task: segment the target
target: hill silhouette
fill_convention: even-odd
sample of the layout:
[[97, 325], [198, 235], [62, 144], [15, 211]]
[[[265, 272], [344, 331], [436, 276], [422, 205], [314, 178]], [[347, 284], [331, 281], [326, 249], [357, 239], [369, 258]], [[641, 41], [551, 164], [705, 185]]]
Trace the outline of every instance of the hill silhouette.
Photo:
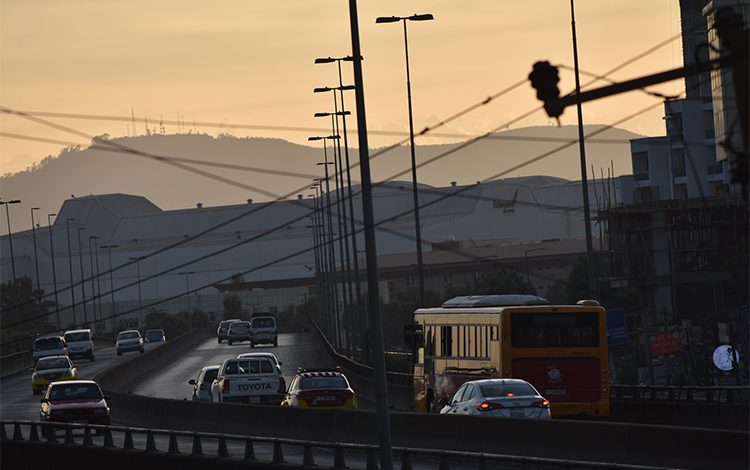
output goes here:
[[[40, 207], [42, 214], [57, 212], [64, 200], [76, 195], [123, 193], [144, 196], [164, 210], [192, 207], [199, 203], [208, 206], [245, 203], [248, 198], [258, 202], [273, 199], [272, 195], [306, 194], [310, 179], [322, 175], [322, 167], [315, 164], [323, 160], [322, 144], [308, 146], [271, 138], [241, 138], [224, 135], [216, 137], [205, 134], [183, 134], [167, 135], [153, 134], [149, 136], [108, 138], [87, 148], [68, 148], [27, 170], [0, 178], [3, 192], [23, 201], [26, 207]], [[419, 182], [435, 186], [448, 186], [453, 180], [460, 184], [472, 183], [496, 175], [503, 177], [546, 175], [573, 180], [580, 179], [577, 133], [575, 126], [518, 128], [500, 133], [456, 151], [462, 143], [416, 146], [417, 160], [420, 164], [446, 152], [455, 151], [418, 169]], [[597, 135], [586, 146], [590, 178], [592, 165], [598, 178], [613, 166], [615, 175], [632, 173], [628, 139], [641, 137], [628, 131], [612, 127]], [[373, 181], [381, 181], [403, 171], [397, 180], [411, 180], [409, 146], [403, 146], [371, 159]], [[209, 166], [211, 164], [245, 166], [293, 174], [272, 174], [244, 169]], [[525, 162], [566, 144], [567, 147], [536, 162], [507, 172]], [[13, 231], [30, 228], [30, 222], [14, 216]], [[187, 171], [187, 166], [226, 180], [221, 181]], [[350, 149], [351, 163], [358, 161], [358, 150]], [[586, 133], [601, 130], [601, 126], [586, 126]], [[359, 168], [352, 170], [352, 179], [359, 181]], [[356, 137], [352, 136], [349, 144], [356, 144]], [[328, 147], [328, 158], [332, 160], [332, 152]], [[381, 149], [371, 149], [372, 156]], [[198, 165], [185, 159], [203, 162]]]

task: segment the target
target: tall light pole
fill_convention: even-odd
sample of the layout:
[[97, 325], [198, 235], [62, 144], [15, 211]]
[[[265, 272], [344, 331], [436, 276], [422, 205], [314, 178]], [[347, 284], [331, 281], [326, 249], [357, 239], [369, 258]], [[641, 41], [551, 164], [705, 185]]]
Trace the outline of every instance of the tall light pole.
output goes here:
[[189, 330], [192, 330], [192, 317], [190, 309], [190, 295], [189, 276], [196, 273], [193, 271], [184, 271], [177, 274], [180, 275], [184, 275], [186, 283], [186, 298], [187, 304], [188, 326]]
[[[354, 263], [354, 272], [356, 295], [357, 309], [363, 320], [364, 310], [361, 297], [360, 277], [359, 264], [357, 256], [357, 232], [355, 220], [354, 201], [351, 183], [351, 169], [348, 146], [348, 139], [346, 121], [346, 115], [342, 115], [342, 125], [346, 166], [350, 222], [352, 238], [352, 251]], [[338, 66], [339, 85], [338, 89], [341, 102], [341, 112], [345, 112], [344, 91], [356, 89], [351, 85], [343, 85], [341, 62], [354, 60], [351, 56], [337, 58], [319, 58], [315, 59], [315, 64], [328, 63], [336, 61]], [[313, 92], [325, 92], [334, 89], [326, 87], [324, 88], [316, 88]]]
[[319, 136], [309, 137], [307, 141], [313, 141], [322, 140], [324, 151], [324, 161], [316, 164], [324, 166], [326, 201], [326, 210], [328, 217], [327, 223], [328, 227], [329, 248], [328, 252], [329, 258], [329, 272], [332, 288], [332, 297], [331, 306], [333, 311], [334, 319], [332, 325], [334, 341], [336, 347], [340, 347], [339, 328], [339, 318], [338, 295], [337, 280], [336, 259], [334, 249], [334, 240], [335, 234], [333, 230], [332, 217], [332, 205], [330, 195], [330, 190], [328, 166], [333, 163], [328, 161], [326, 140], [339, 138], [339, 136], [332, 135], [325, 137]]
[[349, 0], [349, 10], [353, 63], [353, 69], [356, 92], [356, 110], [358, 126], [359, 152], [365, 244], [367, 259], [368, 308], [370, 324], [373, 371], [373, 379], [375, 387], [375, 398], [378, 423], [379, 446], [381, 457], [380, 462], [382, 470], [393, 470], [392, 447], [388, 404], [386, 374], [379, 290], [377, 271], [377, 254], [372, 196], [372, 190], [364, 94], [363, 76], [361, 63], [362, 59], [359, 34], [357, 6], [356, 0]]
[[[93, 260], [95, 251], [92, 248], [92, 241], [101, 238], [94, 235], [90, 235], [88, 239], [89, 241], [89, 257], [91, 277], [92, 307], [93, 305], [93, 322], [96, 326], [97, 312], [97, 301], [100, 301], [100, 289], [97, 288], [99, 279], [98, 266], [95, 276], [94, 265], [94, 260]], [[96, 277], [96, 284], [93, 282]], [[97, 266], [98, 264], [98, 254], [97, 256]]]
[[67, 243], [68, 250], [69, 266], [70, 286], [71, 300], [71, 304], [73, 321], [73, 325], [76, 325], [75, 293], [73, 283], [74, 283], [73, 274], [72, 253], [71, 249], [70, 236], [70, 222], [76, 220], [73, 218], [67, 218], [66, 221]]
[[111, 315], [114, 328], [116, 315], [114, 290], [113, 277], [113, 273], [111, 253], [111, 249], [120, 247], [117, 245], [101, 245], [100, 248], [107, 250], [108, 256], [109, 269], [110, 277], [110, 289], [111, 299], [112, 311]]
[[34, 257], [36, 280], [36, 290], [39, 294], [38, 300], [41, 301], [41, 288], [39, 271], [38, 258], [37, 244], [36, 237], [36, 227], [34, 217], [34, 211], [41, 209], [38, 207], [32, 207], [30, 210], [32, 226], [32, 237], [34, 252]]
[[524, 251], [525, 268], [527, 284], [531, 285], [530, 281], [529, 272], [528, 257], [528, 253], [539, 251], [543, 251], [546, 249], [541, 247], [539, 248], [529, 249]]
[[8, 230], [8, 237], [10, 252], [12, 272], [13, 283], [15, 283], [16, 277], [15, 263], [13, 247], [12, 240], [12, 233], [9, 212], [9, 205], [13, 204], [17, 204], [21, 202], [21, 200], [10, 200], [8, 201], [0, 201], [0, 205], [4, 205], [5, 206], [7, 222]]
[[416, 14], [405, 17], [378, 17], [375, 23], [392, 23], [401, 21], [403, 24], [406, 66], [408, 107], [412, 172], [412, 182], [415, 224], [415, 230], [417, 254], [417, 266], [419, 282], [419, 306], [423, 306], [424, 294], [425, 290], [423, 268], [421, 226], [420, 222], [418, 189], [417, 182], [416, 164], [413, 119], [411, 89], [409, 63], [409, 58], [407, 32], [407, 21], [426, 21], [435, 19], [432, 14]]
[[83, 311], [83, 315], [84, 319], [83, 324], [84, 326], [88, 324], [86, 305], [85, 287], [85, 283], [84, 281], [85, 277], [82, 252], [81, 234], [81, 230], [82, 231], [86, 230], [86, 227], [77, 227], [77, 237], [79, 257], [81, 280], [82, 301]]
[[142, 300], [141, 287], [140, 267], [139, 266], [140, 260], [146, 259], [145, 257], [130, 257], [129, 260], [132, 261], [136, 261], [137, 275], [138, 296], [139, 306], [139, 328], [141, 328], [143, 324]]
[[[588, 291], [588, 298], [594, 298], [596, 289], [595, 280], [595, 267], [591, 229], [590, 208], [587, 181], [587, 169], [585, 149], [585, 141], [583, 124], [582, 109], [580, 101], [576, 103], [577, 111], [580, 160], [582, 192], [584, 211], [585, 235], [587, 251]], [[576, 94], [580, 96], [580, 83], [576, 31], [574, 9], [574, 0], [570, 0], [571, 12], [571, 23], [575, 74]]]
[[48, 222], [48, 226], [50, 242], [50, 254], [52, 266], [53, 283], [55, 303], [56, 321], [58, 329], [61, 329], [60, 318], [59, 306], [58, 291], [56, 275], [55, 258], [53, 240], [53, 234], [51, 218], [57, 214], [47, 214]]

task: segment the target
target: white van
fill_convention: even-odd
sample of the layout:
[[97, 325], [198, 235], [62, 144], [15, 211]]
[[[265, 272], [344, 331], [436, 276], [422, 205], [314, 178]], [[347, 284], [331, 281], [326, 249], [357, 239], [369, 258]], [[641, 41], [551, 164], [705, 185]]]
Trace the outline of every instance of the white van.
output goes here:
[[274, 347], [278, 346], [278, 342], [277, 335], [278, 335], [276, 322], [274, 316], [256, 316], [251, 319], [251, 347], [255, 347], [256, 344], [273, 344]]
[[64, 333], [64, 338], [68, 348], [68, 354], [70, 358], [81, 357], [87, 358], [93, 362], [95, 357], [94, 352], [93, 336], [90, 329], [80, 329], [78, 330], [69, 330]]
[[35, 340], [32, 351], [34, 362], [43, 357], [54, 356], [68, 356], [68, 349], [64, 338], [57, 336], [47, 336], [38, 338]]

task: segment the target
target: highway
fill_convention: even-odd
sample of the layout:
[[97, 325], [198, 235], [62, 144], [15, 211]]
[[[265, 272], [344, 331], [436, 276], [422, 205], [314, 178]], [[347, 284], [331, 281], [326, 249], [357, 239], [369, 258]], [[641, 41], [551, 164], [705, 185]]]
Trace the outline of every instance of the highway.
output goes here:
[[[39, 420], [39, 401], [42, 395], [33, 395], [31, 388], [31, 371], [23, 371], [1, 378], [0, 383], [0, 416], [5, 420], [11, 419], [34, 420]], [[113, 346], [102, 347], [98, 346], [95, 351], [95, 361], [91, 362], [87, 359], [78, 359], [73, 362], [78, 365], [78, 378], [83, 379], [93, 379], [95, 375], [115, 365], [119, 362], [126, 361], [140, 353], [136, 352], [125, 353], [121, 356], [117, 356]], [[145, 343], [145, 350], [148, 351], [160, 347], [162, 343]]]
[[196, 378], [202, 367], [222, 364], [225, 359], [236, 357], [240, 354], [250, 352], [273, 352], [282, 364], [282, 371], [288, 386], [298, 367], [324, 367], [328, 365], [325, 353], [319, 350], [317, 341], [311, 333], [289, 333], [278, 335], [278, 348], [268, 345], [251, 347], [249, 342], [235, 343], [230, 347], [225, 340], [220, 345], [214, 337], [206, 340], [180, 361], [173, 364], [157, 373], [153, 373], [131, 387], [133, 393], [145, 396], [175, 399], [191, 399], [193, 387], [187, 383], [189, 379]]

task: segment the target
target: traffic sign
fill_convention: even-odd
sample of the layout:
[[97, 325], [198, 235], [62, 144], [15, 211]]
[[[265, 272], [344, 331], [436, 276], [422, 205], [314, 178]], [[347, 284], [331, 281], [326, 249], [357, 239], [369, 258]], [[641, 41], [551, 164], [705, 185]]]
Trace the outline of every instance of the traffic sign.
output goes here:
[[607, 338], [609, 346], [628, 344], [629, 340], [626, 321], [625, 320], [625, 311], [621, 307], [620, 308], [607, 310], [606, 316], [607, 328]]

